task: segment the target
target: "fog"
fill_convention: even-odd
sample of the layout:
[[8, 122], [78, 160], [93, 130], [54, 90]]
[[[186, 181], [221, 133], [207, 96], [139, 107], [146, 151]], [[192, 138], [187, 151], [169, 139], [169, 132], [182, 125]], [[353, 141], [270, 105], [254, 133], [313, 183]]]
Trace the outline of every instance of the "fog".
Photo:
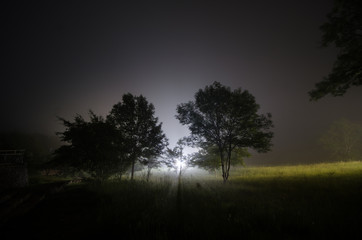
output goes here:
[[120, 101], [123, 94], [129, 92], [136, 95], [142, 94], [156, 107], [156, 114], [163, 123], [163, 129], [172, 147], [178, 139], [190, 134], [185, 126], [181, 126], [175, 118], [177, 104], [192, 100], [197, 90], [218, 81], [227, 86], [249, 90], [261, 107], [260, 113], [270, 112], [275, 126], [272, 152], [264, 154], [255, 154], [245, 162], [250, 165], [259, 164], [318, 162], [327, 157], [319, 145], [317, 140], [333, 121], [343, 118], [362, 123], [362, 112], [358, 106], [362, 101], [361, 87], [352, 89], [343, 97], [327, 97], [316, 102], [309, 101], [308, 92], [330, 72], [337, 53], [335, 48], [320, 48], [321, 33], [319, 27], [326, 19], [326, 14], [332, 9], [332, 1], [322, 0], [310, 2], [279, 0], [274, 2], [262, 1], [223, 3], [218, 4], [189, 2], [175, 3], [168, 2], [118, 3], [97, 4], [63, 3], [59, 5], [35, 3], [28, 3], [24, 5], [6, 4], [4, 43], [6, 63], [2, 77], [0, 100], [2, 113], [0, 126], [2, 131], [17, 131], [53, 135], [64, 128], [57, 119], [57, 115], [70, 120], [77, 114], [86, 115], [89, 109], [100, 115], [106, 116], [114, 104]]

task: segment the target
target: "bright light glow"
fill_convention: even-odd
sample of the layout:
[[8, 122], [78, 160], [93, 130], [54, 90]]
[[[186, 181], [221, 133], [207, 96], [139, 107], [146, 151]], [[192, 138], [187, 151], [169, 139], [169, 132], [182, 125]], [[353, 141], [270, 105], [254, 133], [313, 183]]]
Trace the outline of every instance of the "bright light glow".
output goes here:
[[176, 163], [177, 170], [178, 169], [183, 169], [185, 167], [185, 163], [181, 161], [177, 160]]

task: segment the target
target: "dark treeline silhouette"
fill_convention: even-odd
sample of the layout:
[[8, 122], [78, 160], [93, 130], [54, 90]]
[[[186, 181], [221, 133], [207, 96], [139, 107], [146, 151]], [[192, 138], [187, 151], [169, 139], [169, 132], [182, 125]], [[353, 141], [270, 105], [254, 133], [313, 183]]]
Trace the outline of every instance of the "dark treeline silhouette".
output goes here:
[[133, 179], [136, 160], [145, 165], [149, 165], [149, 161], [153, 161], [156, 156], [160, 155], [167, 144], [167, 140], [161, 128], [162, 123], [158, 123], [158, 119], [154, 115], [154, 106], [147, 101], [145, 97], [141, 96], [134, 96], [130, 93], [123, 95], [122, 102], [115, 104], [109, 114], [105, 119], [96, 115], [91, 110], [89, 114], [90, 120], [87, 122], [80, 114], [75, 117], [73, 122], [60, 118], [63, 124], [66, 128], [64, 132], [58, 133], [62, 141], [69, 143], [61, 147], [56, 151], [54, 162], [63, 166], [67, 166], [86, 171], [90, 173], [96, 178], [103, 180], [114, 174], [119, 174], [120, 176], [130, 167], [132, 168], [131, 175], [131, 179]]
[[[127, 169], [131, 168], [131, 178], [133, 180], [136, 162], [148, 167], [148, 179], [152, 168], [163, 164], [170, 168], [176, 169], [180, 176], [187, 166], [197, 166], [208, 170], [212, 169], [221, 168], [224, 182], [228, 179], [231, 164], [243, 163], [243, 157], [249, 156], [247, 148], [253, 149], [259, 152], [267, 152], [270, 148], [273, 135], [270, 129], [273, 127], [270, 114], [258, 114], [259, 106], [252, 95], [248, 91], [239, 89], [233, 90], [217, 82], [200, 90], [195, 94], [195, 100], [177, 106], [178, 115], [175, 117], [184, 125], [188, 125], [192, 135], [181, 139], [173, 149], [168, 148], [164, 151], [168, 144], [167, 139], [161, 128], [162, 125], [154, 115], [154, 106], [148, 102], [144, 96], [134, 96], [130, 93], [123, 95], [122, 102], [115, 104], [106, 118], [97, 115], [90, 110], [88, 122], [78, 114], [72, 122], [59, 117], [66, 129], [58, 134], [62, 141], [68, 143], [55, 151], [54, 163], [59, 166], [70, 167], [88, 172], [96, 178], [103, 180], [114, 174], [121, 176]], [[186, 156], [182, 150], [187, 146], [196, 146], [201, 149], [198, 153]], [[163, 157], [159, 158], [163, 153]]]

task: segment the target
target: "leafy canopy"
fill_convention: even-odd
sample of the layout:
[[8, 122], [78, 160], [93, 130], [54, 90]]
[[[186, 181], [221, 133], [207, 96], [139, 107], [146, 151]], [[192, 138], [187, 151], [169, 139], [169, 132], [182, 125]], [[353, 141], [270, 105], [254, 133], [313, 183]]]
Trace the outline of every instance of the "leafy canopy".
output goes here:
[[191, 132], [190, 140], [199, 147], [206, 149], [210, 147], [217, 147], [223, 174], [224, 181], [228, 179], [232, 152], [237, 149], [244, 148], [252, 148], [260, 152], [265, 152], [270, 150], [273, 134], [270, 130], [272, 123], [270, 114], [265, 115], [257, 113], [260, 107], [255, 101], [255, 97], [247, 91], [240, 88], [231, 91], [229, 87], [226, 87], [215, 81], [212, 85], [204, 87], [206, 89], [200, 89], [195, 95], [195, 100], [187, 103], [183, 103], [177, 106], [177, 113], [176, 117], [182, 125], [187, 125]]
[[[219, 171], [221, 167], [219, 151], [216, 147], [210, 147], [206, 149], [201, 149], [201, 150], [193, 154], [190, 163], [191, 166], [196, 166], [204, 169], [210, 172], [214, 172]], [[240, 165], [244, 166], [244, 158], [250, 156], [250, 153], [244, 148], [236, 148], [231, 154], [231, 162], [230, 162], [232, 166]], [[222, 154], [226, 155], [226, 152]]]
[[187, 147], [187, 139], [185, 138], [180, 138], [173, 149], [168, 148], [166, 149], [163, 164], [165, 164], [168, 168], [173, 169], [181, 175], [186, 169], [189, 165], [189, 162], [190, 156], [184, 154], [184, 149], [186, 145]]
[[323, 33], [322, 40], [322, 46], [325, 47], [334, 43], [335, 45], [340, 51], [335, 62], [331, 73], [320, 82], [315, 85], [315, 89], [309, 92], [309, 94], [312, 100], [317, 100], [329, 94], [336, 96], [343, 96], [351, 86], [357, 86], [362, 85], [362, 0], [335, 0], [334, 9], [327, 15], [328, 18], [328, 22], [324, 23], [320, 28]]
[[78, 115], [74, 118], [74, 122], [68, 121], [60, 117], [60, 119], [66, 128], [64, 132], [58, 133], [62, 141], [69, 143], [60, 147], [55, 153], [56, 156], [55, 161], [56, 165], [68, 166], [77, 168], [79, 170], [87, 171], [97, 178], [106, 178], [112, 174], [123, 172], [128, 164], [123, 153], [124, 148], [123, 143], [116, 135], [112, 126], [101, 117], [91, 111], [89, 112], [90, 122], [85, 121], [82, 116]]
[[150, 159], [161, 154], [163, 150], [167, 145], [167, 140], [162, 130], [162, 123], [158, 123], [158, 118], [154, 116], [155, 112], [153, 104], [149, 103], [144, 96], [134, 96], [129, 93], [124, 95], [123, 96], [122, 101], [114, 105], [110, 113], [107, 117], [107, 119], [115, 128], [121, 138], [125, 140], [126, 147], [125, 150], [127, 155], [132, 163], [132, 173], [131, 178], [133, 178], [134, 170], [134, 165], [137, 160], [147, 165], [146, 159]]
[[161, 154], [163, 149], [167, 144], [167, 140], [161, 129], [162, 125], [154, 115], [154, 106], [148, 103], [145, 97], [141, 96], [134, 96], [129, 93], [122, 96], [123, 101], [114, 105], [106, 120], [90, 111], [90, 122], [85, 121], [80, 115], [75, 116], [74, 123], [61, 118], [66, 130], [60, 134], [62, 141], [69, 143], [57, 150], [56, 154], [63, 164], [78, 168], [80, 170], [88, 171], [94, 174], [94, 176], [105, 178], [114, 173], [122, 174], [130, 166], [132, 166], [132, 179], [134, 172], [134, 167], [137, 160], [142, 164], [151, 166], [156, 166], [155, 160], [157, 156]]
[[263, 115], [256, 114], [260, 107], [256, 104], [255, 99], [247, 90], [243, 91], [239, 88], [233, 91], [217, 82], [210, 86], [206, 86], [204, 90], [200, 89], [195, 95], [195, 101], [190, 101], [177, 106], [178, 115], [176, 117], [183, 125], [187, 125], [192, 133], [191, 138], [193, 142], [202, 147], [217, 146], [225, 149], [231, 145], [232, 148], [250, 147], [260, 152], [265, 152], [269, 150], [271, 146], [271, 140], [273, 133], [268, 130], [272, 127], [271, 114]]

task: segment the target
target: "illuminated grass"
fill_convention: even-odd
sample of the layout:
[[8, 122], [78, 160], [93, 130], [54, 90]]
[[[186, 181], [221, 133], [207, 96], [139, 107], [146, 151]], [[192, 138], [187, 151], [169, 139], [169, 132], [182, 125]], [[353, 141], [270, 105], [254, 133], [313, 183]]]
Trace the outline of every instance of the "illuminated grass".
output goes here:
[[281, 239], [324, 239], [334, 237], [347, 238], [354, 235], [361, 236], [360, 227], [362, 223], [362, 162], [350, 162], [295, 166], [240, 168], [232, 171], [229, 183], [223, 184], [221, 179], [213, 176], [184, 178], [179, 186], [177, 179], [155, 177], [151, 183], [143, 181], [129, 181], [80, 184], [66, 187], [64, 191], [52, 195], [23, 217], [10, 222], [9, 226], [24, 227], [28, 234], [42, 238], [97, 237], [133, 239], [242, 239], [269, 239], [275, 237]]
[[297, 177], [305, 177], [328, 176], [341, 176], [357, 174], [362, 173], [362, 162], [358, 161], [352, 162], [325, 163], [307, 165], [289, 166], [265, 167], [260, 167], [242, 168], [231, 173], [232, 179], [248, 179], [252, 178], [259, 179], [264, 178]]

